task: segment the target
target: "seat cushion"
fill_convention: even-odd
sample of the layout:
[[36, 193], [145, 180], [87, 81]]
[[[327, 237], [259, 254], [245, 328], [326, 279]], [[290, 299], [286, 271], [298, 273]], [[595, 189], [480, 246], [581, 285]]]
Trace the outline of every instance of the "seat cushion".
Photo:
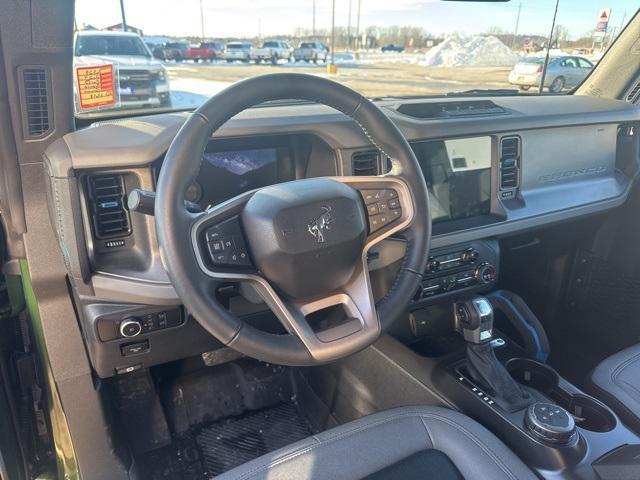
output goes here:
[[403, 407], [374, 414], [313, 436], [254, 460], [223, 474], [217, 478], [226, 480], [343, 479], [361, 479], [368, 477], [377, 480], [396, 478], [425, 478], [458, 480], [462, 478], [482, 480], [527, 480], [536, 478], [520, 459], [489, 431], [465, 415], [445, 408], [444, 407]]
[[640, 343], [608, 357], [595, 368], [590, 377], [592, 393], [615, 411], [625, 424], [640, 434]]

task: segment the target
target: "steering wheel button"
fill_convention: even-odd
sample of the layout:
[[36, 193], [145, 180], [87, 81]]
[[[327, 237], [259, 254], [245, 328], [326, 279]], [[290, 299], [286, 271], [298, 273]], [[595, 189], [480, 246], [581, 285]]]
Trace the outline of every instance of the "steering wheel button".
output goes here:
[[214, 264], [219, 265], [223, 265], [227, 264], [227, 254], [225, 253], [216, 253], [211, 255], [212, 260]]
[[378, 192], [377, 190], [366, 190], [366, 189], [361, 191], [364, 200], [366, 205], [377, 202], [377, 196], [376, 196]]
[[223, 234], [219, 231], [218, 227], [213, 227], [206, 230], [206, 238], [207, 242], [211, 242], [213, 241], [220, 240]]
[[389, 200], [393, 199], [398, 198], [398, 192], [394, 189], [386, 189], [384, 190], [383, 191], [383, 197], [385, 200]]
[[372, 233], [378, 230], [384, 226], [381, 219], [382, 215], [376, 215], [369, 217], [370, 232]]
[[399, 201], [396, 197], [395, 199], [391, 199], [387, 202], [388, 208], [392, 210], [399, 209], [401, 208], [401, 206]]
[[377, 203], [373, 203], [373, 204], [367, 206], [368, 214], [371, 215], [375, 215], [379, 213], [380, 209], [379, 210], [379, 206]]
[[209, 248], [211, 252], [219, 253], [225, 249], [225, 245], [223, 241], [221, 240], [217, 240], [215, 241], [209, 242]]

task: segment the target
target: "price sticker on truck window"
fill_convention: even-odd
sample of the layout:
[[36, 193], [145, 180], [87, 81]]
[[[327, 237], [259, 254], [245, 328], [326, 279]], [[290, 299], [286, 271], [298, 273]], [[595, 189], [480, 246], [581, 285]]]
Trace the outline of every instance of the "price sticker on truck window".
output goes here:
[[106, 64], [96, 66], [76, 67], [77, 94], [79, 106], [82, 110], [93, 109], [115, 106], [117, 102], [116, 82], [114, 64]]

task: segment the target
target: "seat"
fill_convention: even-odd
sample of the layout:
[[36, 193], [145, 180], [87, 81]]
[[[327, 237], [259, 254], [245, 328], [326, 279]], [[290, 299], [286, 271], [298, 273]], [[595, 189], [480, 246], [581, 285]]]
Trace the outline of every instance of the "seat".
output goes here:
[[609, 357], [603, 361], [595, 368], [590, 377], [592, 393], [614, 410], [624, 423], [632, 429], [640, 433], [640, 343], [621, 351]]
[[516, 455], [491, 433], [479, 424], [465, 415], [445, 408], [444, 407], [404, 407], [373, 414], [313, 436], [244, 464], [216, 478], [224, 480], [355, 479], [381, 480], [392, 479], [415, 480], [457, 480], [461, 479], [492, 480], [525, 480], [537, 478]]

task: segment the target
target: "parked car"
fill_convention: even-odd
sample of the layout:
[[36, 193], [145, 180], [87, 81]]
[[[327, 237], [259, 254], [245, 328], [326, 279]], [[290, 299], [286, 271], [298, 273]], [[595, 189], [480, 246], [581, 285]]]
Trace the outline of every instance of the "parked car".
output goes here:
[[280, 59], [290, 60], [292, 57], [292, 50], [288, 43], [281, 41], [265, 41], [260, 48], [254, 49], [251, 52], [251, 59], [256, 61], [256, 63], [263, 61], [268, 61], [275, 65]]
[[391, 52], [399, 52], [397, 53], [403, 52], [405, 48], [402, 46], [397, 45], [393, 44], [387, 44], [381, 48], [382, 53]]
[[200, 61], [211, 61], [219, 58], [223, 58], [224, 54], [224, 45], [219, 42], [203, 42], [196, 46], [190, 46], [186, 53], [186, 59], [192, 60], [196, 63]]
[[253, 44], [250, 42], [230, 42], [226, 45], [224, 57], [228, 63], [238, 60], [248, 63], [251, 59], [251, 52], [253, 48]]
[[188, 53], [190, 48], [190, 44], [186, 42], [169, 42], [164, 45], [164, 60], [175, 60], [176, 62], [180, 62], [187, 58], [188, 58]]
[[153, 57], [159, 60], [164, 60], [164, 48], [162, 44], [147, 42], [145, 42], [146, 45], [151, 52]]
[[170, 107], [171, 103], [168, 77], [165, 68], [161, 62], [155, 59], [138, 34], [126, 32], [91, 31], [81, 31], [76, 34], [74, 49], [74, 67], [112, 64], [117, 67], [120, 108]]
[[[545, 76], [544, 87], [553, 93], [559, 93], [565, 88], [572, 88], [580, 84], [589, 73], [594, 66], [592, 62], [582, 57], [576, 56], [557, 56], [549, 59], [546, 75]], [[528, 90], [532, 87], [539, 87], [545, 62], [544, 57], [526, 57], [514, 66], [513, 70], [509, 73], [509, 83], [516, 85], [522, 90]]]
[[307, 62], [312, 62], [316, 63], [320, 60], [326, 62], [328, 50], [321, 42], [302, 42], [299, 47], [294, 50], [293, 54], [295, 61], [301, 60]]
[[204, 42], [200, 44], [200, 48], [204, 48], [208, 50], [208, 54], [207, 59], [211, 61], [220, 59], [224, 59], [225, 47], [224, 43], [220, 42]]

